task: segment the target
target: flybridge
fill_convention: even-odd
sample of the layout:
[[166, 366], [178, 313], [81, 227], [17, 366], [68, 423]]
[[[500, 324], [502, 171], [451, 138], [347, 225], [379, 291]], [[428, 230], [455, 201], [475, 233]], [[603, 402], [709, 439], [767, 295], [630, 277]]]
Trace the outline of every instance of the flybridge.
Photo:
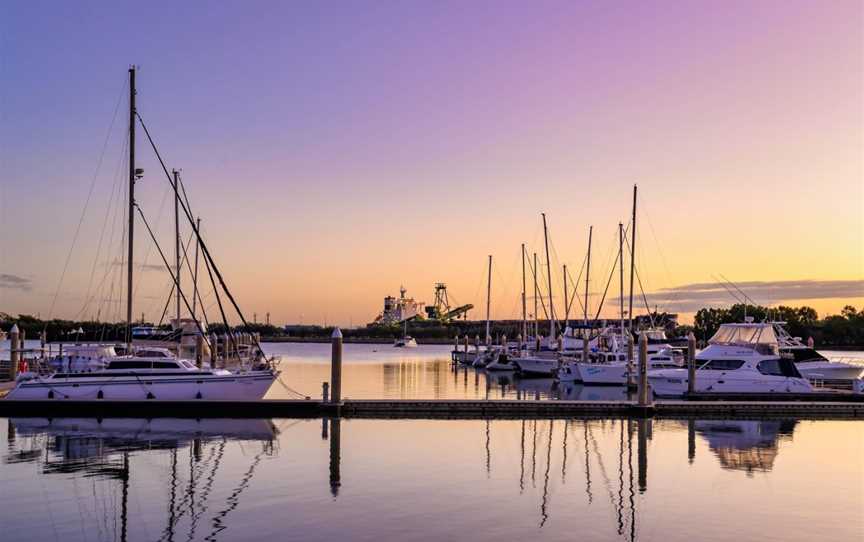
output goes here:
[[777, 345], [778, 341], [772, 324], [738, 323], [730, 323], [728, 324], [721, 324], [720, 328], [709, 341], [709, 344], [724, 345], [730, 345], [753, 346], [758, 344]]

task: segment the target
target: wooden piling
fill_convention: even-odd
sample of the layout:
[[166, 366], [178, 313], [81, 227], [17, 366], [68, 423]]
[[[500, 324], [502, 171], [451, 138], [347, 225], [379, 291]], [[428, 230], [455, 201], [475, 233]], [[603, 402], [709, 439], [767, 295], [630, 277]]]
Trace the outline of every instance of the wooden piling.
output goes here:
[[197, 332], [196, 337], [196, 347], [195, 351], [196, 359], [196, 365], [200, 370], [203, 365], [203, 356], [204, 344], [205, 344], [203, 335]]
[[20, 355], [20, 351], [19, 347], [20, 343], [20, 333], [17, 324], [14, 324], [9, 333], [10, 347], [10, 363], [9, 376], [10, 380], [15, 381], [17, 377], [17, 372]]
[[688, 368], [688, 394], [691, 394], [695, 392], [696, 366], [695, 358], [696, 352], [696, 339], [694, 334], [691, 331], [688, 335], [688, 352], [687, 356]]
[[341, 404], [341, 378], [342, 364], [343, 342], [343, 336], [340, 328], [336, 327], [333, 332], [331, 338], [331, 403], [336, 404]]
[[640, 333], [639, 344], [639, 369], [638, 402], [639, 406], [648, 406], [652, 403], [648, 387], [647, 370], [647, 346], [648, 344], [647, 335], [644, 331]]

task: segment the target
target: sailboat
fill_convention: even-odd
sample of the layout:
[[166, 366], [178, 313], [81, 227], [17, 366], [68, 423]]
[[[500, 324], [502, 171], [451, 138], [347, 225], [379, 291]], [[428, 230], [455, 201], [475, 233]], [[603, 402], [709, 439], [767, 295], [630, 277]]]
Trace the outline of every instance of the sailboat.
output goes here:
[[[177, 354], [162, 348], [135, 348], [132, 339], [134, 244], [135, 210], [139, 211], [152, 238], [152, 232], [135, 200], [134, 192], [135, 182], [143, 176], [143, 169], [137, 168], [135, 162], [135, 127], [140, 118], [136, 109], [135, 67], [130, 67], [129, 73], [129, 183], [127, 285], [127, 329], [124, 355], [117, 355], [111, 348], [100, 349], [100, 357], [62, 364], [47, 376], [34, 371], [20, 374], [15, 387], [7, 395], [6, 400], [68, 400], [87, 401], [110, 400], [260, 400], [279, 375], [274, 360], [259, 355], [251, 368], [241, 367], [239, 371], [228, 371], [204, 363], [207, 341], [203, 324], [194, 317], [194, 311], [186, 304], [193, 316], [191, 327], [180, 318], [180, 298], [186, 301], [179, 286], [179, 233], [176, 246], [176, 274], [171, 272], [177, 294], [177, 326], [182, 332]], [[187, 207], [180, 199], [177, 171], [172, 182], [175, 198], [175, 220], [179, 232], [179, 210], [181, 206], [191, 223], [209, 269], [218, 277], [224, 291], [245, 324], [245, 320], [224, 282], [204, 243]], [[191, 339], [195, 344], [193, 361], [182, 356]], [[170, 273], [170, 267], [163, 254], [163, 260]]]
[[394, 347], [405, 348], [415, 348], [418, 346], [416, 340], [412, 337], [407, 334], [407, 319], [403, 321], [403, 336], [399, 338], [394, 341]]

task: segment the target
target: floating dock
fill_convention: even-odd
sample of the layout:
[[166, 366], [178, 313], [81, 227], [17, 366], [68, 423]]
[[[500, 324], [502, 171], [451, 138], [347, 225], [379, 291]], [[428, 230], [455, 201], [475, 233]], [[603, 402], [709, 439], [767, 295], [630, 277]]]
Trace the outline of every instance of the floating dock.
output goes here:
[[663, 401], [644, 406], [632, 401], [490, 400], [346, 400], [339, 404], [313, 400], [211, 401], [90, 401], [86, 402], [55, 400], [33, 401], [14, 401], [0, 400], [0, 417], [80, 417], [103, 418], [131, 417], [140, 418], [242, 418], [331, 417], [384, 419], [388, 418], [419, 419], [485, 419], [490, 418], [513, 419], [580, 417], [736, 418], [779, 418], [864, 419], [864, 396], [849, 396], [841, 400], [819, 400], [817, 396], [804, 400], [784, 400], [776, 396], [771, 400], [720, 400], [704, 397], [694, 400]]

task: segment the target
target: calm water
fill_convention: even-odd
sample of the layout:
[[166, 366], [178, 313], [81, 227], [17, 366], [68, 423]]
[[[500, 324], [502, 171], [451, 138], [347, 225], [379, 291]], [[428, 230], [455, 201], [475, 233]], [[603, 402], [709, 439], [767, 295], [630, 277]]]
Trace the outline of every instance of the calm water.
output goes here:
[[[489, 373], [471, 368], [451, 366], [450, 357], [451, 345], [422, 345], [414, 349], [395, 348], [391, 345], [345, 344], [343, 356], [343, 397], [359, 399], [485, 399], [515, 398], [519, 395], [544, 399], [602, 400], [635, 398], [622, 388], [612, 387], [586, 387], [573, 383], [555, 384], [553, 379], [533, 378], [521, 379], [508, 372]], [[280, 382], [275, 383], [266, 397], [274, 400], [296, 398], [300, 395], [321, 398], [322, 382], [330, 380], [330, 345], [319, 343], [264, 343], [262, 346], [268, 354], [282, 356]], [[864, 352], [821, 351], [831, 359], [852, 359], [864, 364]], [[8, 341], [0, 342], [0, 358], [8, 359]], [[39, 342], [27, 340], [27, 348], [39, 348]]]
[[0, 419], [0, 439], [4, 442], [0, 470], [0, 520], [3, 541], [202, 540], [575, 540], [775, 540], [780, 541], [861, 540], [864, 535], [864, 423], [845, 421], [685, 421], [611, 420], [471, 421], [345, 420], [325, 424], [320, 420], [136, 420]]
[[[451, 345], [422, 345], [415, 349], [394, 348], [390, 345], [345, 344], [343, 355], [343, 397], [359, 399], [392, 398], [403, 399], [481, 399], [516, 398], [519, 392], [533, 398], [539, 393], [542, 399], [554, 398], [588, 400], [627, 399], [624, 388], [584, 386], [576, 384], [556, 385], [552, 379], [533, 378], [521, 379], [509, 373], [491, 373], [466, 367], [452, 368], [450, 360]], [[330, 380], [330, 345], [309, 343], [266, 343], [262, 346], [269, 354], [283, 356], [281, 383], [274, 384], [267, 398], [297, 398], [285, 386], [311, 397], [320, 398], [322, 382]], [[864, 352], [844, 352], [822, 351], [829, 358], [854, 358], [864, 364]]]

